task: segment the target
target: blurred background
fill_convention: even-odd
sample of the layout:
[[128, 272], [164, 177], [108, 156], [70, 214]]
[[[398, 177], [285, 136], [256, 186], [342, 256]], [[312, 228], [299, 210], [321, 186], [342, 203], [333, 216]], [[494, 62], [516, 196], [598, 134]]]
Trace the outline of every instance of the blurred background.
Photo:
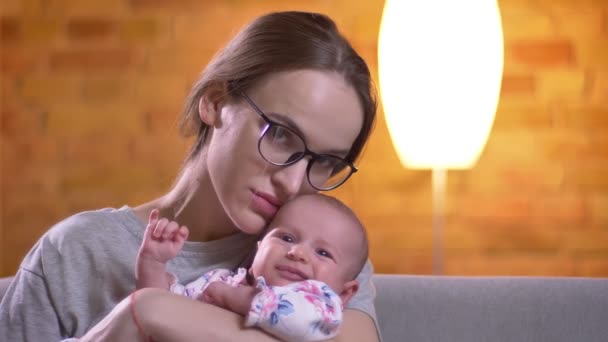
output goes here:
[[[14, 274], [22, 258], [42, 234], [57, 221], [82, 210], [138, 204], [166, 192], [177, 172], [190, 142], [179, 137], [176, 121], [189, 89], [215, 51], [252, 18], [269, 11], [294, 9], [324, 12], [333, 18], [370, 66], [377, 83], [377, 39], [384, 1], [378, 0], [242, 0], [3, 0], [0, 5], [1, 109], [0, 134], [0, 276]], [[488, 143], [476, 166], [467, 171], [448, 171], [443, 249], [445, 275], [505, 275], [608, 276], [608, 0], [499, 0], [505, 40], [505, 67], [499, 105]], [[394, 151], [381, 108], [376, 128], [359, 164], [360, 172], [333, 194], [354, 208], [369, 231], [372, 260], [378, 273], [432, 274], [432, 171], [403, 169]]]

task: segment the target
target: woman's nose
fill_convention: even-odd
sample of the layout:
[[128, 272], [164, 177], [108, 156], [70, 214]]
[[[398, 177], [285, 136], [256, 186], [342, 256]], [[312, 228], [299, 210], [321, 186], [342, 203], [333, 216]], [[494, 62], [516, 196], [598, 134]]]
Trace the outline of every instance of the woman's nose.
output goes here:
[[300, 193], [302, 187], [309, 183], [306, 179], [307, 167], [309, 162], [309, 158], [304, 158], [291, 165], [280, 167], [272, 176], [273, 181], [279, 186], [282, 193], [288, 198]]

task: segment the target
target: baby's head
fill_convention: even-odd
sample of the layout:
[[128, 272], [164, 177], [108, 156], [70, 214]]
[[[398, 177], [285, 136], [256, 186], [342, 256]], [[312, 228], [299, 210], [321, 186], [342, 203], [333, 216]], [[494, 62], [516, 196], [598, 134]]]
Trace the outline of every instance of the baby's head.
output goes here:
[[264, 237], [258, 244], [258, 250], [250, 270], [254, 277], [263, 276], [270, 285], [278, 286], [308, 279], [322, 281], [331, 287], [342, 299], [345, 305], [358, 289], [358, 283], [355, 279], [363, 267], [368, 257], [368, 243], [366, 233], [364, 228], [352, 210], [335, 198], [320, 194], [298, 196], [284, 205], [270, 224]]

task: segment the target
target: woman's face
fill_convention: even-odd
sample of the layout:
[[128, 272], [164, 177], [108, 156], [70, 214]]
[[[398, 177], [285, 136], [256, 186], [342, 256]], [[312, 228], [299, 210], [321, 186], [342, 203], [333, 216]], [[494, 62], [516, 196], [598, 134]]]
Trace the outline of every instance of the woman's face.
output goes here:
[[[310, 158], [305, 158], [289, 166], [273, 166], [260, 157], [257, 146], [259, 137], [266, 123], [245, 100], [223, 103], [218, 109], [217, 119], [210, 136], [207, 152], [207, 164], [210, 180], [220, 203], [233, 223], [243, 232], [251, 234], [260, 233], [283, 203], [299, 194], [316, 192], [306, 179], [306, 169]], [[354, 89], [337, 73], [313, 70], [299, 70], [273, 74], [262, 79], [246, 94], [271, 120], [288, 126], [300, 133], [310, 150], [317, 153], [329, 153], [345, 157], [361, 129], [363, 121], [363, 110]]]

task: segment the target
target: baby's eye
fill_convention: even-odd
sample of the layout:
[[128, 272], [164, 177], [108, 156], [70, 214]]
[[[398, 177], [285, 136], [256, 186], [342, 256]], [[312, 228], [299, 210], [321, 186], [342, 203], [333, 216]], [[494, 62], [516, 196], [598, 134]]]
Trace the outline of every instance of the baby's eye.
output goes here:
[[317, 249], [317, 254], [323, 257], [332, 258], [331, 252], [330, 254], [327, 250], [323, 249], [319, 249], [318, 251]]
[[293, 243], [295, 240], [289, 235], [283, 235], [282, 234], [281, 239], [286, 242]]

